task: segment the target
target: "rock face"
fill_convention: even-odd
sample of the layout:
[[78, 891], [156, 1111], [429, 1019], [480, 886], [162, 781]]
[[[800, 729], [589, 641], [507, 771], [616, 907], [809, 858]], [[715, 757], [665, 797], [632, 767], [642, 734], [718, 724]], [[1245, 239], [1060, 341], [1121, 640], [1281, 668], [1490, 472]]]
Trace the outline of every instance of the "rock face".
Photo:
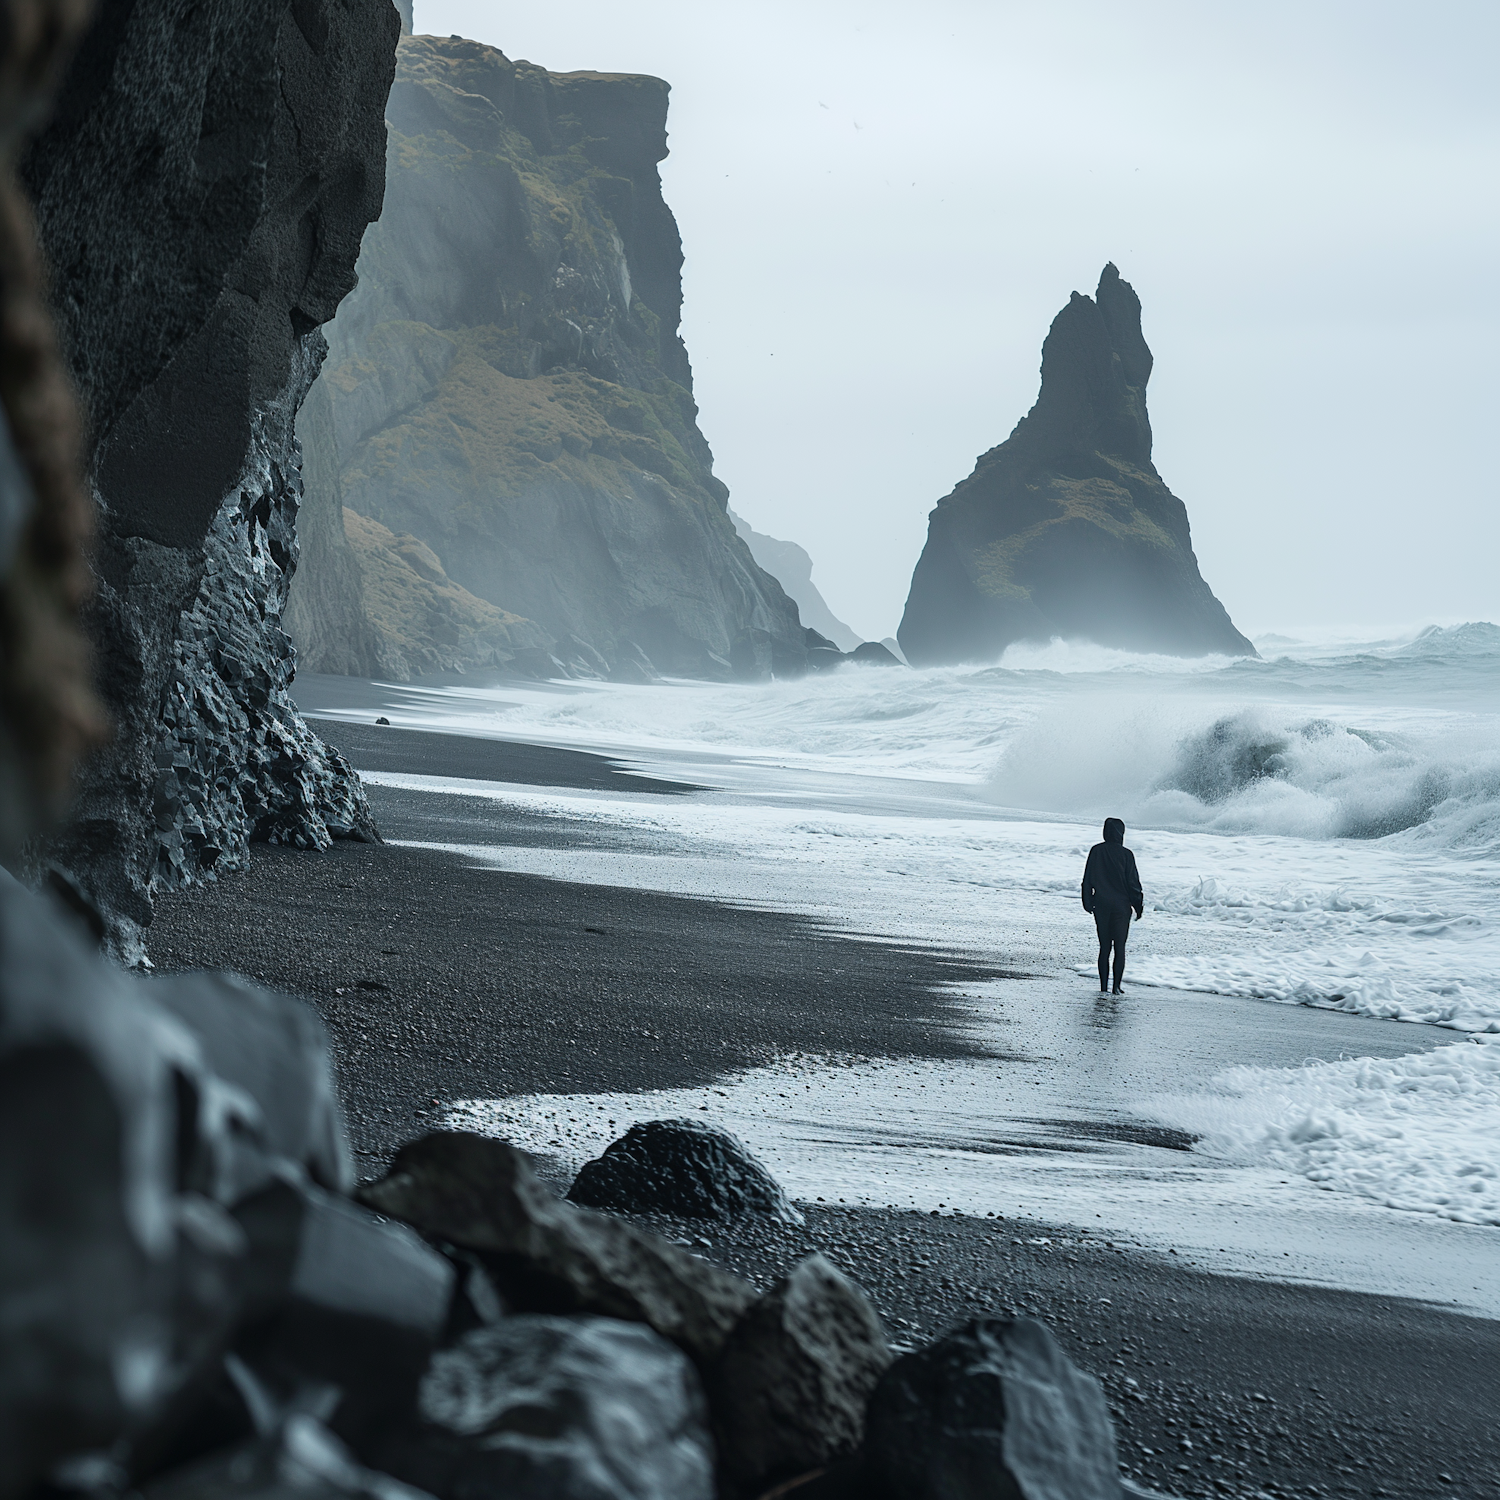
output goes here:
[[893, 1500], [1117, 1500], [1122, 1495], [1113, 1428], [1103, 1393], [1096, 1379], [1074, 1368], [1043, 1324], [1030, 1320], [981, 1319], [932, 1345], [902, 1357], [885, 1373], [869, 1403], [864, 1464], [879, 1494]]
[[303, 453], [304, 497], [298, 523], [300, 583], [290, 589], [284, 627], [296, 644], [298, 666], [307, 671], [406, 681], [417, 675], [510, 665], [521, 650], [549, 647], [551, 639], [540, 628], [470, 593], [448, 577], [435, 553], [415, 536], [396, 536], [385, 525], [344, 507], [329, 383], [316, 380], [297, 417], [297, 432]]
[[912, 665], [993, 661], [1008, 645], [1020, 640], [1082, 639], [1124, 649], [1187, 656], [1256, 654], [1202, 578], [1192, 548], [1187, 511], [1155, 471], [1145, 398], [1153, 358], [1141, 332], [1139, 299], [1112, 264], [1105, 266], [1094, 300], [1076, 293], [1055, 319], [1044, 345], [1040, 397], [1006, 442], [980, 457], [973, 473], [934, 509], [897, 638]]
[[326, 351], [320, 328], [350, 288], [363, 230], [379, 214], [383, 190], [384, 112], [399, 21], [388, 0], [217, 0], [189, 8], [169, 0], [106, 7], [69, 71], [53, 121], [22, 164], [52, 275], [60, 338], [88, 420], [90, 472], [101, 516], [95, 563], [98, 588], [89, 623], [116, 740], [85, 768], [74, 822], [49, 851], [115, 919], [117, 946], [129, 950], [132, 929], [149, 921], [152, 885], [187, 883], [244, 862], [251, 838], [324, 848], [333, 836], [377, 837], [357, 778], [304, 726], [287, 697], [294, 654], [280, 622], [297, 553], [296, 520], [301, 488], [293, 419]]
[[729, 1133], [693, 1120], [660, 1120], [635, 1124], [598, 1158], [582, 1166], [569, 1190], [568, 1199], [583, 1206], [628, 1213], [658, 1212], [693, 1218], [727, 1219], [748, 1213], [766, 1214], [794, 1224], [803, 1220], [775, 1179], [742, 1142]]
[[843, 652], [852, 652], [861, 642], [861, 638], [832, 612], [812, 578], [813, 562], [806, 550], [797, 543], [776, 538], [754, 530], [746, 521], [731, 510], [730, 516], [739, 534], [745, 541], [758, 565], [777, 580], [797, 605], [802, 623], [829, 639]]
[[804, 1259], [748, 1311], [732, 1334], [714, 1371], [713, 1390], [722, 1465], [740, 1493], [749, 1495], [854, 1454], [863, 1436], [867, 1402], [892, 1358], [879, 1318], [862, 1291], [819, 1253]]
[[464, 1500], [480, 1494], [524, 1500], [713, 1500], [714, 1458], [701, 1382], [689, 1359], [645, 1326], [608, 1319], [519, 1315], [472, 1333], [434, 1358], [420, 1388], [419, 1411], [426, 1431], [389, 1446], [387, 1467], [440, 1500]]
[[[391, 128], [385, 208], [359, 258], [360, 283], [329, 332], [332, 354], [325, 372], [343, 505], [427, 546], [454, 585], [504, 611], [533, 622], [556, 641], [575, 637], [611, 670], [639, 658], [667, 673], [719, 676], [800, 672], [806, 652], [794, 602], [758, 567], [734, 529], [696, 417], [690, 365], [678, 332], [682, 251], [675, 222], [663, 199], [657, 163], [666, 155], [667, 84], [652, 78], [587, 73], [556, 75], [467, 40], [404, 37], [388, 113]], [[294, 594], [328, 588], [320, 571], [303, 573]]]
[[326, 384], [315, 380], [297, 415], [296, 434], [302, 450], [303, 502], [298, 515], [299, 573], [316, 581], [314, 587], [290, 587], [282, 623], [296, 647], [298, 665], [305, 671], [365, 677], [389, 674], [389, 648], [366, 610], [363, 569], [346, 533], [341, 485], [333, 439], [333, 411]]
[[560, 1202], [537, 1179], [526, 1156], [504, 1142], [455, 1132], [436, 1132], [399, 1150], [385, 1179], [360, 1189], [361, 1202], [482, 1257], [508, 1303], [520, 1310], [542, 1312], [582, 1312], [645, 1323], [705, 1366], [715, 1358], [740, 1316], [755, 1298], [748, 1284], [627, 1223]]

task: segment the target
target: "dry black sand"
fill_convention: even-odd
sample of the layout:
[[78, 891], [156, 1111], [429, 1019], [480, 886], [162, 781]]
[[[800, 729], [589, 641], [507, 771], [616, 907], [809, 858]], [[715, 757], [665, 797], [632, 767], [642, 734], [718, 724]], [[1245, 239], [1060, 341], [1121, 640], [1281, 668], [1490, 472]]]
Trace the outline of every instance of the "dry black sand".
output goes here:
[[[161, 901], [149, 948], [159, 968], [226, 966], [313, 1001], [330, 1025], [354, 1140], [367, 1173], [451, 1099], [546, 1090], [585, 1091], [693, 1085], [784, 1052], [957, 1056], [972, 1051], [934, 985], [987, 972], [959, 958], [831, 934], [800, 918], [636, 891], [584, 886], [473, 868], [459, 855], [427, 850], [342, 844], [323, 855], [257, 848], [250, 870]], [[812, 1206], [805, 1231], [754, 1223], [734, 1227], [660, 1222], [661, 1229], [762, 1282], [812, 1246], [823, 1249], [867, 1286], [898, 1339], [925, 1339], [981, 1311], [1011, 1309], [1043, 1317], [1079, 1363], [1102, 1377], [1116, 1411], [1125, 1469], [1154, 1487], [1184, 1495], [1500, 1497], [1500, 1344], [1495, 1323], [1387, 1298], [1212, 1275], [1098, 1241], [1061, 1247], [1080, 1233], [1023, 1222]], [[654, 790], [604, 757], [407, 732], [327, 726], [363, 766], [440, 775]], [[386, 835], [440, 842], [566, 843], [600, 838], [584, 825], [517, 815], [473, 799], [371, 789]]]

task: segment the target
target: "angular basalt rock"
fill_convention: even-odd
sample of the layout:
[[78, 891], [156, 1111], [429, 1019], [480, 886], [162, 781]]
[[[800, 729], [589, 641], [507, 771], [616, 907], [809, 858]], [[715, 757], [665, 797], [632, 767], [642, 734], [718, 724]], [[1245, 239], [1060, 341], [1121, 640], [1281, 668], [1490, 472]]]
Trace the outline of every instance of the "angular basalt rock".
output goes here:
[[1094, 299], [1076, 293], [1054, 321], [1043, 347], [1040, 395], [1006, 441], [980, 457], [972, 474], [934, 508], [898, 635], [902, 651], [912, 665], [994, 661], [1014, 641], [1077, 638], [1128, 650], [1186, 656], [1256, 654], [1199, 573], [1185, 506], [1166, 486], [1154, 465], [1145, 394], [1153, 359], [1142, 333], [1140, 301], [1112, 264], [1105, 266]]
[[353, 1203], [298, 1181], [277, 1181], [233, 1209], [249, 1244], [237, 1352], [271, 1391], [289, 1403], [309, 1383], [332, 1385], [340, 1394], [329, 1422], [340, 1436], [358, 1447], [410, 1407], [420, 1375], [448, 1322], [456, 1275], [450, 1263], [403, 1224], [388, 1222]]
[[280, 623], [297, 554], [295, 522], [302, 488], [293, 419], [327, 349], [319, 329], [354, 283], [353, 268], [365, 226], [380, 213], [384, 176], [384, 109], [400, 22], [388, 0], [140, 0], [104, 8], [67, 77], [53, 122], [35, 142], [21, 170], [53, 273], [53, 300], [65, 353], [88, 420], [90, 472], [102, 515], [94, 559], [98, 587], [89, 622], [116, 740], [83, 770], [77, 811], [49, 852], [110, 916], [115, 950], [136, 953], [155, 883], [184, 884], [244, 863], [252, 838], [321, 849], [334, 837], [378, 838], [358, 778], [303, 724], [288, 696], [294, 653]]
[[[446, 1321], [450, 1267], [415, 1237], [307, 1183], [311, 1171], [336, 1184], [348, 1180], [322, 1027], [299, 1003], [211, 977], [146, 980], [123, 973], [88, 946], [80, 925], [0, 872], [0, 1251], [0, 1497], [21, 1493], [62, 1459], [139, 1442], [142, 1451], [173, 1452], [194, 1382], [208, 1383], [230, 1343], [292, 1308], [328, 1309], [348, 1323], [366, 1316], [383, 1350], [395, 1347], [410, 1325], [409, 1387]], [[288, 1200], [282, 1210], [256, 1223], [257, 1195]], [[302, 1365], [327, 1379], [327, 1351], [317, 1350]], [[380, 1363], [369, 1358], [353, 1372], [363, 1381]]]
[[1032, 1320], [980, 1319], [928, 1347], [902, 1357], [883, 1376], [868, 1405], [864, 1471], [873, 1491], [889, 1500], [1059, 1500], [1120, 1500], [1122, 1493], [1115, 1438], [1104, 1395], [1097, 1381], [1073, 1366], [1044, 1325]]
[[773, 1177], [744, 1144], [728, 1132], [687, 1118], [638, 1123], [606, 1148], [602, 1156], [583, 1165], [566, 1195], [570, 1201], [592, 1208], [628, 1213], [659, 1212], [685, 1217], [725, 1220], [749, 1213], [765, 1214], [789, 1223], [802, 1223], [802, 1217]]
[[879, 1319], [864, 1293], [820, 1254], [816, 1253], [803, 1260], [748, 1311], [732, 1333], [711, 1376], [710, 1389], [723, 1476], [733, 1494], [749, 1495], [854, 1454], [863, 1436], [867, 1401], [893, 1358]]
[[711, 1362], [756, 1294], [747, 1283], [630, 1224], [559, 1201], [536, 1177], [527, 1156], [505, 1142], [459, 1132], [437, 1132], [402, 1147], [385, 1178], [360, 1189], [357, 1196], [374, 1210], [408, 1222], [423, 1232], [482, 1254], [503, 1296], [518, 1311], [587, 1312], [645, 1324], [686, 1351], [703, 1368]]
[[423, 1428], [403, 1433], [379, 1452], [382, 1465], [444, 1500], [493, 1495], [513, 1500], [712, 1500], [714, 1461], [702, 1388], [693, 1364], [678, 1349], [642, 1325], [602, 1318], [519, 1315], [472, 1333], [436, 1356], [422, 1382], [418, 1407]]

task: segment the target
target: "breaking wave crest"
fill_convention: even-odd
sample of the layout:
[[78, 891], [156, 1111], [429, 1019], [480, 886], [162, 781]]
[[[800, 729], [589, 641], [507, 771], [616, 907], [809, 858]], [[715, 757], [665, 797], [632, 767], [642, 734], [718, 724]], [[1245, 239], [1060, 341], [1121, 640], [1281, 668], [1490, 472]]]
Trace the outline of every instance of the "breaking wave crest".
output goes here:
[[1007, 748], [991, 784], [992, 795], [1010, 805], [1070, 813], [1113, 811], [1156, 826], [1322, 839], [1377, 839], [1414, 829], [1451, 847], [1490, 848], [1500, 842], [1500, 748], [1491, 737], [1470, 726], [1426, 727], [1422, 733], [1373, 730], [1323, 717], [1294, 717], [1276, 708], [1247, 708], [1196, 724], [1183, 722], [1181, 707], [1131, 705], [1119, 716], [1094, 704], [1092, 728], [1070, 704], [1040, 714]]

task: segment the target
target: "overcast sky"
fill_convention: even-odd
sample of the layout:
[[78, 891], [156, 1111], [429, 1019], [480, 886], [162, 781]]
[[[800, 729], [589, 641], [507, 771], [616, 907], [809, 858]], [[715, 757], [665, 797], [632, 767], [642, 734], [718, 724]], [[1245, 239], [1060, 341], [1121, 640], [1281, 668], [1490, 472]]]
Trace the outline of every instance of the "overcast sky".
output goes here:
[[1151, 3], [779, 0], [572, 0], [566, 5], [416, 0], [417, 31], [463, 34], [552, 69], [650, 72], [672, 83], [665, 185], [686, 250], [684, 325], [704, 428], [736, 510], [759, 529], [802, 543], [833, 611], [870, 638], [895, 633], [931, 509], [1035, 400], [1041, 339], [1072, 289], [1090, 293], [1109, 258], [1139, 292], [1156, 365], [1149, 392], [1158, 470], [1187, 505], [1202, 571], [1242, 629], [1359, 628], [1500, 617], [1500, 389], [1496, 297], [1500, 216], [1500, 6], [1489, 3]]

